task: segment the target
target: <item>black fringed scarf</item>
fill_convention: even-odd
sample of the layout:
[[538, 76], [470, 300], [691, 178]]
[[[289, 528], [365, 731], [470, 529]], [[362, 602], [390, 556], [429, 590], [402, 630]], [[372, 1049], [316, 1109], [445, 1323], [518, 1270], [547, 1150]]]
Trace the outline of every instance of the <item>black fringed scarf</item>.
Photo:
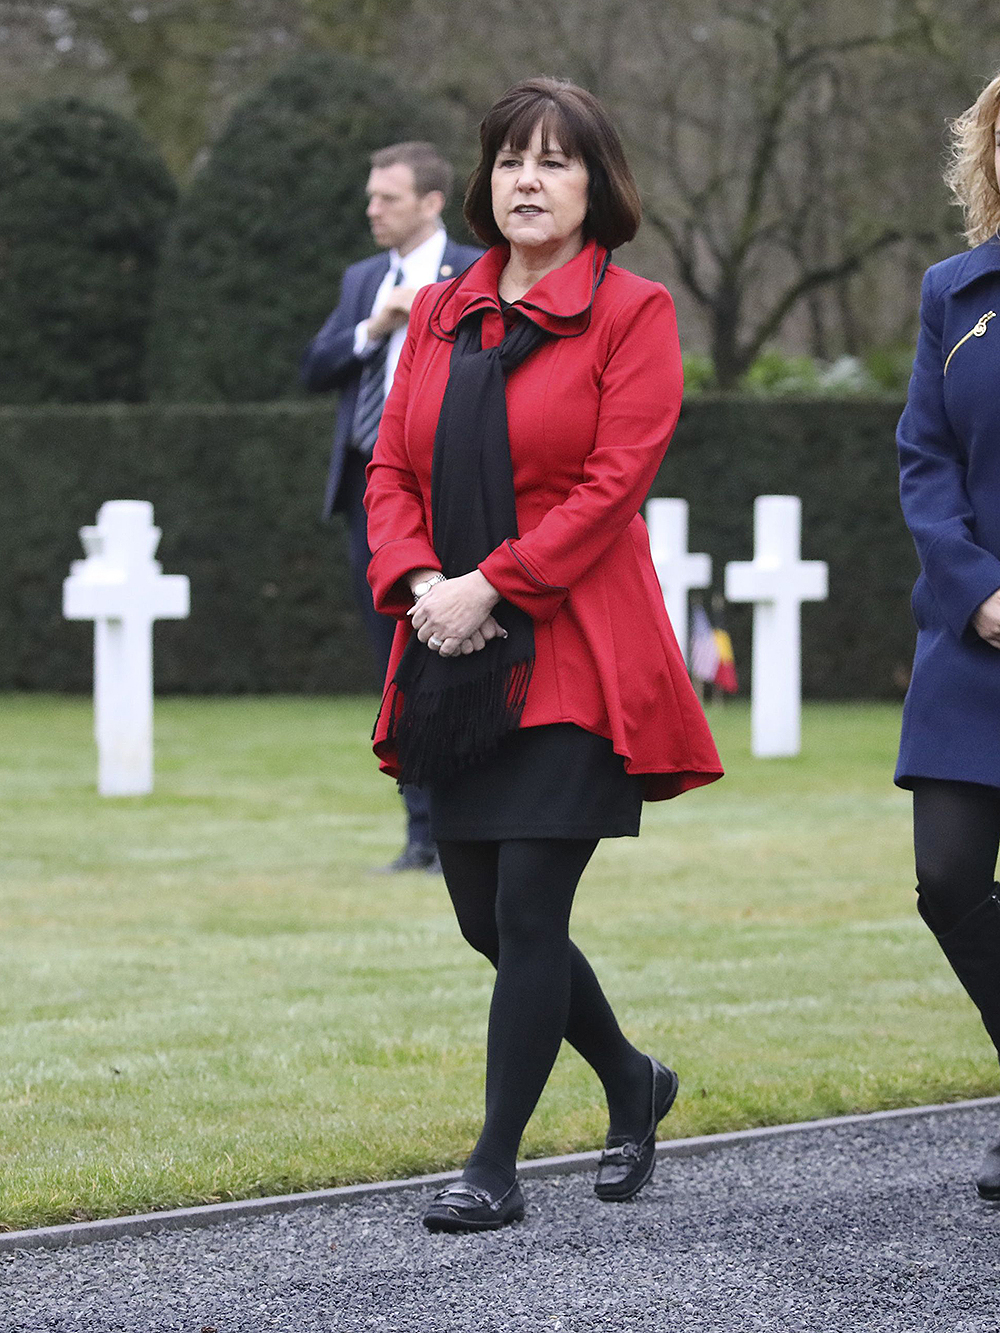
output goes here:
[[[505, 378], [551, 335], [526, 318], [519, 318], [497, 347], [482, 348], [482, 310], [460, 321], [452, 351], [449, 375], [434, 440], [431, 497], [434, 547], [447, 577], [458, 577], [476, 568], [495, 548], [518, 533], [505, 394]], [[412, 635], [395, 674], [388, 738], [395, 744], [399, 760], [400, 784], [442, 781], [492, 754], [505, 734], [518, 728], [534, 664], [534, 632], [530, 616], [502, 598], [491, 613], [507, 633], [473, 654], [443, 658]]]

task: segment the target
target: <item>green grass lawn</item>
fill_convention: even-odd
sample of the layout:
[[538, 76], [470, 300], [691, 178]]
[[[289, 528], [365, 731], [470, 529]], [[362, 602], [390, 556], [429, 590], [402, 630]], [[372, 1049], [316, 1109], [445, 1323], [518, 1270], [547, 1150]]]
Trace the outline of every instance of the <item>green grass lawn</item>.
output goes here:
[[[0, 1227], [12, 1228], [403, 1175], [459, 1165], [478, 1131], [491, 968], [460, 940], [441, 879], [419, 873], [385, 879], [367, 873], [397, 852], [403, 826], [393, 783], [378, 772], [369, 751], [373, 699], [168, 699], [157, 702], [157, 790], [151, 798], [99, 799], [88, 701], [56, 697], [0, 697], [0, 1158]], [[890, 785], [899, 714], [894, 706], [809, 706], [800, 760], [752, 760], [747, 709], [735, 705], [711, 714], [728, 775], [722, 783], [646, 809], [642, 838], [602, 844], [577, 896], [574, 927], [633, 1040], [679, 1068], [682, 1094], [662, 1132], [675, 1136], [996, 1092], [996, 1063], [975, 1016], [913, 909], [908, 799]], [[528, 1131], [525, 1157], [599, 1146], [606, 1125], [598, 1085], [583, 1061], [566, 1049]]]

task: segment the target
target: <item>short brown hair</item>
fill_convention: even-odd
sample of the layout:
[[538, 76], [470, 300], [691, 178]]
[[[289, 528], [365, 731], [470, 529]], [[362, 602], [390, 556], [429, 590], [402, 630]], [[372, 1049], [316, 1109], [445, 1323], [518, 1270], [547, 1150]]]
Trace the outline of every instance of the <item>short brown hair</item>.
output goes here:
[[371, 154], [370, 163], [373, 168], [384, 168], [399, 164], [409, 166], [413, 171], [416, 194], [423, 196], [432, 191], [441, 191], [447, 202], [453, 183], [453, 170], [432, 143], [423, 141], [411, 141], [388, 146]]
[[470, 180], [465, 197], [464, 216], [475, 234], [488, 245], [503, 241], [492, 207], [491, 174], [497, 155], [504, 146], [519, 152], [527, 147], [536, 126], [541, 122], [544, 152], [553, 140], [565, 153], [585, 163], [589, 177], [589, 205], [584, 224], [584, 234], [611, 250], [635, 237], [641, 218], [641, 200], [618, 135], [600, 103], [590, 92], [565, 80], [539, 76], [513, 86], [490, 108], [480, 125], [481, 158]]

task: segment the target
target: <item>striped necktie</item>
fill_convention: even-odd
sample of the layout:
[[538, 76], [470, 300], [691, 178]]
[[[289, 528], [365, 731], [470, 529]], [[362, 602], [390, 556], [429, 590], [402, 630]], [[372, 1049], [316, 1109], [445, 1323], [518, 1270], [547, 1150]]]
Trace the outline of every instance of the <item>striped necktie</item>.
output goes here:
[[[386, 337], [364, 365], [360, 379], [352, 429], [352, 444], [364, 457], [370, 457], [375, 445], [385, 401], [385, 371], [389, 341]], [[398, 266], [392, 287], [400, 286], [402, 279], [402, 267]]]

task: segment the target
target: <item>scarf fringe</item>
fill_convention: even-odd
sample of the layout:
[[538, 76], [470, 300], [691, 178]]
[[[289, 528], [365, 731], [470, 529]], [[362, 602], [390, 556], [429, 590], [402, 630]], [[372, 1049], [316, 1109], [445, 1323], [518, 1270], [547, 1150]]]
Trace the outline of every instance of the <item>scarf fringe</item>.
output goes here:
[[404, 699], [398, 689], [394, 691], [386, 737], [396, 748], [400, 767], [399, 785], [446, 781], [468, 767], [492, 756], [503, 737], [519, 727], [533, 670], [533, 658], [476, 679], [430, 691], [418, 690]]

